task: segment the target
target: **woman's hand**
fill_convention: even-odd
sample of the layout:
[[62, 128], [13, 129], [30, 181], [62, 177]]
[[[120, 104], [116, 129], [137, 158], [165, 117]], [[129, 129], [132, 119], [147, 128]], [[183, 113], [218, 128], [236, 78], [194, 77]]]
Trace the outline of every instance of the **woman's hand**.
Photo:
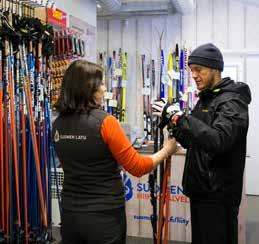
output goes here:
[[163, 149], [165, 149], [168, 155], [166, 156], [169, 156], [175, 153], [177, 149], [177, 143], [175, 139], [176, 138], [171, 138], [164, 142]]

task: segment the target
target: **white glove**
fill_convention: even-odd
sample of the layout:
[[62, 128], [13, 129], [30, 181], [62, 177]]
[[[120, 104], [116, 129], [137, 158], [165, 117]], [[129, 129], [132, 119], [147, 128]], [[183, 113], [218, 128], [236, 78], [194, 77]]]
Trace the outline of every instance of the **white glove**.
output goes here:
[[173, 103], [172, 105], [168, 106], [165, 112], [165, 114], [171, 114], [175, 115], [177, 113], [181, 111], [180, 108], [180, 104], [178, 103]]
[[[161, 118], [162, 118], [158, 126], [158, 127], [162, 129], [167, 125], [168, 125], [171, 120], [177, 116], [178, 119], [183, 113], [180, 109], [180, 104], [178, 103], [172, 103], [174, 104], [167, 103], [164, 107]], [[177, 121], [172, 121], [173, 124], [176, 124]]]
[[161, 117], [162, 115], [163, 110], [166, 104], [166, 103], [165, 99], [160, 99], [162, 100], [155, 101], [152, 105], [152, 115], [156, 116]]

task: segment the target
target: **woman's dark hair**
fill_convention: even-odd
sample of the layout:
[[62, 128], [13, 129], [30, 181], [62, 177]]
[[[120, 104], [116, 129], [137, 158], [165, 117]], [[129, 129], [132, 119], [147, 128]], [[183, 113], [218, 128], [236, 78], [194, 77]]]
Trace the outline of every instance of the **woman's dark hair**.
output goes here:
[[70, 64], [64, 75], [61, 87], [61, 91], [60, 96], [55, 107], [57, 111], [64, 115], [67, 114], [76, 113], [74, 112], [82, 113], [86, 112], [89, 113], [91, 109], [100, 107], [96, 104], [94, 100], [94, 94], [98, 89], [102, 83], [102, 67], [94, 63], [89, 62], [85, 60], [76, 60]]

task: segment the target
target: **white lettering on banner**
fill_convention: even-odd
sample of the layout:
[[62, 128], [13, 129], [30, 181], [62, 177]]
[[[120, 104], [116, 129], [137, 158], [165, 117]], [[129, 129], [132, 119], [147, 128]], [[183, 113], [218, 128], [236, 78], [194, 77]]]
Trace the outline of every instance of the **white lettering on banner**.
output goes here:
[[75, 139], [75, 135], [60, 135], [60, 139], [71, 139], [71, 140]]
[[88, 138], [84, 135], [60, 135], [60, 139], [67, 140], [85, 140]]
[[77, 135], [76, 138], [76, 140], [86, 140], [88, 138], [84, 135]]
[[87, 136], [83, 135], [75, 135], [71, 134], [63, 135], [65, 134], [60, 134], [58, 130], [55, 131], [54, 140], [55, 142], [59, 142], [61, 140], [87, 140]]
[[[178, 216], [177, 217], [171, 216], [170, 217], [168, 221], [174, 223], [179, 224], [183, 224], [187, 226], [189, 222], [189, 220]], [[140, 220], [141, 221], [145, 220], [150, 221], [150, 216], [140, 215], [134, 215], [134, 217], [132, 217], [136, 220]]]

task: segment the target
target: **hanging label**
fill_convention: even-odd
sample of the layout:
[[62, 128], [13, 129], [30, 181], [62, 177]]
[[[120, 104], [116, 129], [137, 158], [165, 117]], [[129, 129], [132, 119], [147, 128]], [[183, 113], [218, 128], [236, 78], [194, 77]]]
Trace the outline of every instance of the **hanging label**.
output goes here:
[[118, 104], [117, 100], [113, 99], [111, 99], [110, 101], [109, 99], [108, 106], [111, 107], [117, 107], [117, 102]]
[[151, 93], [151, 89], [149, 88], [145, 88], [147, 87], [143, 88], [142, 93], [144, 95], [150, 95]]
[[169, 79], [169, 76], [167, 76], [167, 85], [170, 87], [174, 86], [173, 85], [173, 81], [170, 77]]
[[112, 80], [112, 88], [117, 88], [118, 86], [118, 80]]
[[172, 74], [172, 78], [175, 79], [180, 80], [180, 72], [173, 71]]
[[192, 93], [193, 91], [192, 87], [190, 85], [187, 89], [187, 93]]
[[105, 99], [109, 100], [113, 98], [113, 93], [111, 92], [105, 92], [104, 95], [104, 99]]
[[127, 80], [122, 80], [121, 83], [121, 87], [125, 88], [127, 85]]
[[188, 97], [187, 93], [184, 93], [181, 98], [181, 99], [183, 102], [187, 102], [188, 98]]
[[115, 75], [118, 76], [122, 76], [123, 72], [124, 71], [120, 68], [117, 68], [115, 71]]
[[150, 78], [146, 78], [145, 82], [145, 86], [150, 86], [151, 83]]
[[39, 97], [39, 101], [44, 101], [44, 86], [41, 84], [39, 84], [39, 90], [40, 92]]
[[168, 70], [167, 75], [168, 77], [166, 78], [171, 79], [173, 79], [173, 70], [171, 69], [172, 70]]
[[162, 84], [166, 84], [167, 83], [166, 79], [167, 78], [163, 75], [161, 80]]

